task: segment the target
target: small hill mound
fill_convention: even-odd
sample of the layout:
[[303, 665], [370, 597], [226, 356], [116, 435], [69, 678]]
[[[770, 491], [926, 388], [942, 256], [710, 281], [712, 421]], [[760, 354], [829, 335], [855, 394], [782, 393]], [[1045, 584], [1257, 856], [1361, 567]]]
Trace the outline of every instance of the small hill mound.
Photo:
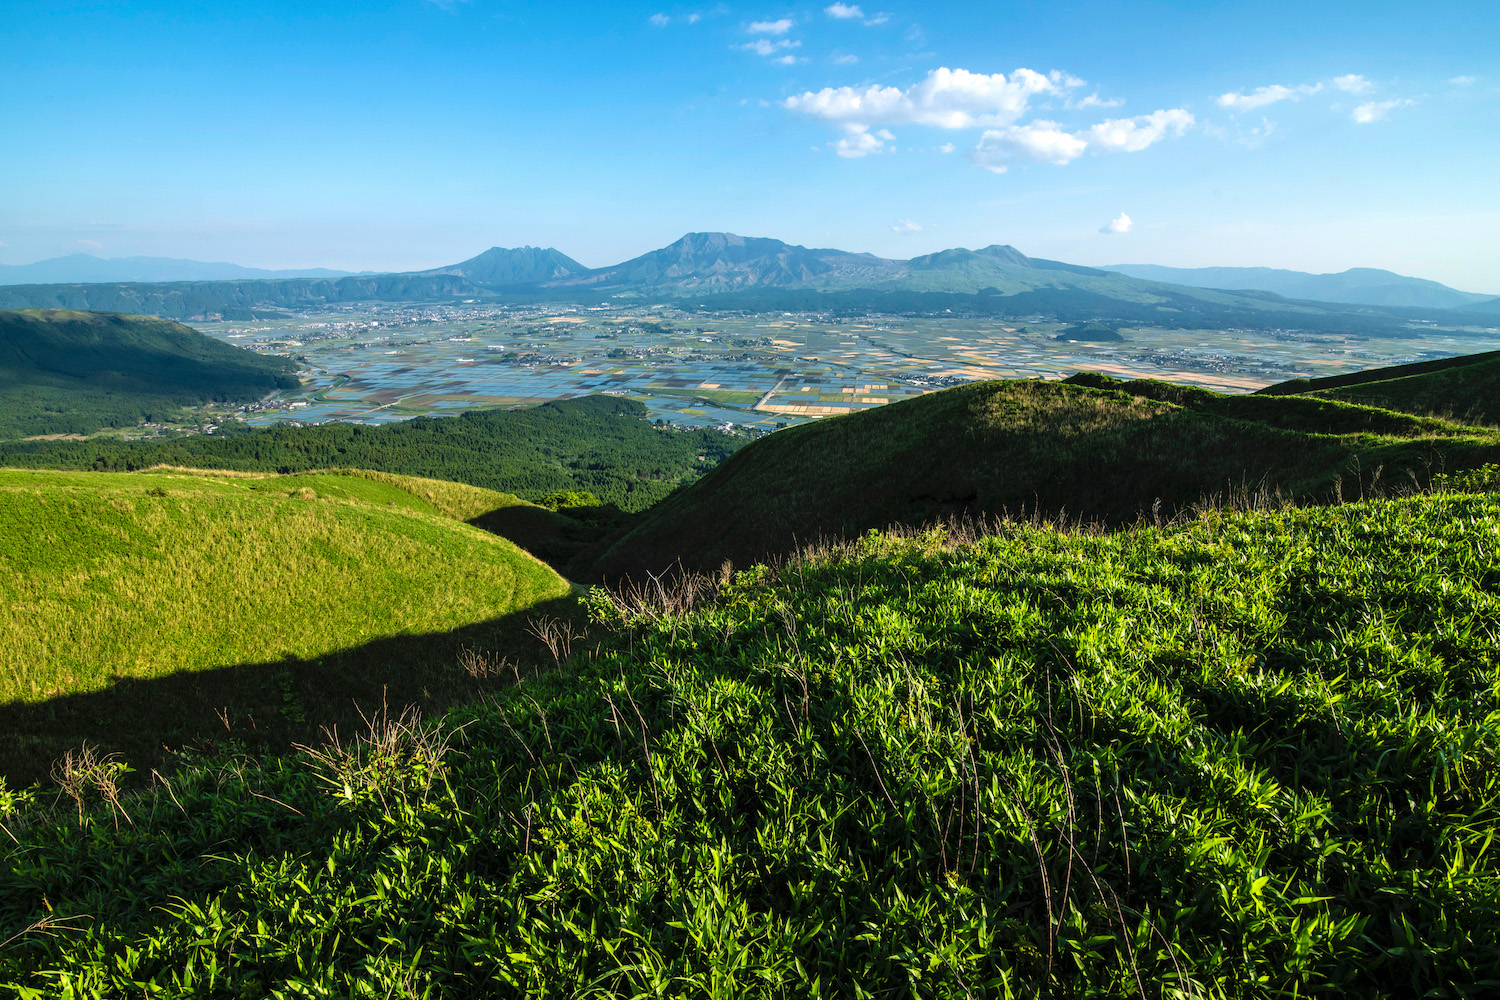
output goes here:
[[463, 277], [479, 285], [494, 288], [532, 287], [547, 282], [586, 275], [590, 269], [555, 249], [526, 246], [521, 248], [494, 247], [468, 260], [456, 264], [419, 273], [425, 275], [449, 274]]
[[1476, 354], [1381, 368], [1316, 379], [1297, 379], [1264, 388], [1258, 393], [1268, 395], [1300, 394], [1417, 414], [1450, 414], [1465, 421], [1489, 424], [1500, 423], [1500, 351]]
[[1086, 323], [1074, 325], [1065, 329], [1052, 339], [1058, 341], [1103, 342], [1122, 342], [1126, 339], [1113, 327], [1097, 321], [1091, 321]]
[[[145, 740], [152, 751], [217, 725], [211, 711], [227, 707], [256, 720], [256, 733], [282, 718], [314, 725], [343, 717], [354, 695], [378, 698], [382, 682], [420, 702], [422, 689], [441, 690], [443, 670], [456, 671], [453, 643], [440, 638], [464, 629], [471, 643], [482, 641], [486, 624], [569, 592], [565, 580], [512, 543], [464, 523], [518, 501], [471, 487], [383, 475], [226, 476], [161, 470], [135, 474], [0, 471], [0, 664], [0, 712], [10, 713], [0, 731], [0, 760], [7, 769], [42, 764], [83, 737], [107, 744]], [[124, 733], [59, 704], [112, 705], [133, 722]], [[281, 688], [301, 706], [284, 714]], [[156, 692], [143, 705], [130, 689]]]
[[589, 575], [600, 580], [663, 572], [678, 563], [695, 570], [714, 571], [726, 560], [740, 566], [817, 541], [895, 524], [920, 524], [948, 517], [985, 517], [1029, 511], [1117, 523], [1146, 515], [1158, 501], [1168, 514], [1212, 495], [1263, 489], [1312, 500], [1362, 488], [1378, 468], [1387, 481], [1427, 476], [1428, 467], [1458, 469], [1500, 459], [1500, 435], [1439, 421], [1322, 400], [1222, 395], [1189, 387], [1088, 376], [1081, 385], [1024, 381], [975, 383], [864, 412], [780, 431], [742, 449], [709, 474], [646, 512], [639, 524], [603, 552]]
[[143, 316], [61, 310], [0, 311], [0, 438], [53, 434], [86, 434], [107, 426], [133, 426], [143, 421], [168, 418], [183, 406], [213, 401], [237, 402], [255, 400], [275, 390], [298, 388], [294, 364], [286, 358], [263, 356], [224, 343], [175, 322]]

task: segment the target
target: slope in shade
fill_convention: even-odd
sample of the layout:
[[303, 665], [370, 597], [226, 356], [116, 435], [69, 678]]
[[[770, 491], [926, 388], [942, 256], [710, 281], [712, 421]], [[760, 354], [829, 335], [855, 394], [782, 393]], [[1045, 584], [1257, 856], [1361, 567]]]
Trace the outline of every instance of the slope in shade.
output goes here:
[[1408, 413], [1449, 415], [1468, 422], [1491, 424], [1500, 423], [1500, 351], [1476, 354], [1376, 369], [1315, 379], [1297, 379], [1260, 389], [1257, 394], [1276, 395], [1299, 394], [1385, 408]]
[[178, 406], [213, 401], [230, 402], [255, 400], [274, 390], [299, 387], [292, 361], [243, 350], [174, 322], [149, 317], [56, 310], [31, 310], [0, 313], [0, 437], [57, 433], [87, 433], [105, 426], [130, 426]]
[[1097, 376], [1070, 384], [1023, 381], [979, 383], [789, 429], [748, 445], [703, 478], [649, 510], [639, 524], [605, 551], [591, 570], [594, 580], [640, 579], [675, 568], [712, 572], [728, 561], [740, 567], [823, 539], [845, 537], [894, 524], [917, 525], [952, 517], [989, 517], [1026, 511], [1118, 523], [1149, 515], [1158, 500], [1164, 513], [1231, 491], [1261, 489], [1304, 499], [1331, 498], [1342, 476], [1355, 491], [1360, 469], [1383, 468], [1388, 481], [1500, 460], [1500, 434], [1372, 408], [1298, 397], [1230, 396], [1153, 382], [1123, 383]]

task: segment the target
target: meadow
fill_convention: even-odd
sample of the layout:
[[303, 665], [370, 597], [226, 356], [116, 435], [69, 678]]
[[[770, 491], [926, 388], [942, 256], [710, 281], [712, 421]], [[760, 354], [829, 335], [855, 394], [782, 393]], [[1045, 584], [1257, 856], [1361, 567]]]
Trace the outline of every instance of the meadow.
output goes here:
[[269, 758], [198, 757], [146, 790], [121, 795], [108, 764], [74, 761], [63, 791], [6, 792], [0, 896], [0, 979], [20, 996], [882, 996], [1475, 997], [1500, 986], [1500, 866], [1492, 844], [1500, 807], [1499, 498], [1459, 491], [1320, 507], [1231, 512], [1204, 507], [1178, 525], [1102, 533], [998, 522], [985, 534], [879, 533], [732, 576], [589, 598], [594, 624], [564, 663], [443, 718], [376, 717], [363, 737]]
[[[531, 507], [516, 498], [464, 485], [376, 473], [284, 476], [207, 474], [163, 470], [128, 474], [0, 470], [0, 664], [0, 773], [34, 775], [82, 737], [116, 748], [179, 744], [195, 733], [219, 731], [260, 714], [254, 732], [275, 732], [278, 716], [344, 718], [352, 694], [379, 697], [381, 680], [398, 681], [400, 695], [418, 700], [423, 686], [442, 689], [427, 667], [455, 674], [453, 639], [433, 643], [428, 636], [458, 635], [567, 594], [569, 585], [550, 568], [503, 538], [464, 523]], [[329, 703], [347, 703], [330, 714], [311, 710]]]

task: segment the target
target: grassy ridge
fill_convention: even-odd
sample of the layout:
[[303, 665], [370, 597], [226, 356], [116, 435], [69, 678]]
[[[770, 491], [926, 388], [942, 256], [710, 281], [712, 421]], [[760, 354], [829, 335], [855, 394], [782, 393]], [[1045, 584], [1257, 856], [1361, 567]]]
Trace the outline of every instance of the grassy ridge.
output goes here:
[[1477, 466], [1500, 458], [1500, 434], [1432, 419], [1302, 397], [1222, 396], [1202, 389], [1086, 376], [1067, 384], [1021, 381], [975, 383], [879, 408], [786, 430], [754, 443], [693, 484], [659, 504], [597, 560], [591, 575], [607, 579], [665, 570], [680, 558], [690, 569], [715, 570], [727, 559], [741, 566], [819, 539], [897, 523], [919, 524], [950, 516], [990, 516], [1024, 509], [1120, 523], [1148, 514], [1158, 501], [1167, 513], [1232, 490], [1276, 490], [1301, 499], [1331, 499], [1340, 488], [1355, 496], [1376, 475], [1388, 482], [1424, 481], [1431, 471]]
[[612, 631], [592, 653], [436, 730], [379, 725], [373, 742], [260, 766], [204, 763], [165, 789], [75, 818], [72, 804], [9, 816], [0, 901], [0, 981], [45, 996], [170, 992], [196, 995], [703, 996], [846, 996], [851, 983], [877, 996], [1478, 996], [1500, 982], [1500, 863], [1490, 841], [1500, 817], [1500, 580], [1492, 556], [1500, 537], [1500, 499], [1440, 496], [1241, 515], [1206, 514], [1185, 527], [1084, 536], [1014, 526], [970, 544], [871, 535], [849, 548], [786, 566], [779, 580], [745, 574], [695, 609], [595, 604]]
[[1494, 425], [1500, 422], [1500, 352], [1484, 353], [1370, 370], [1312, 380], [1298, 379], [1259, 390], [1263, 394], [1303, 394], [1314, 397], [1417, 414], [1447, 414], [1467, 422]]
[[322, 661], [373, 679], [403, 670], [417, 677], [425, 659], [400, 641], [479, 625], [565, 594], [567, 583], [512, 543], [454, 520], [506, 509], [516, 500], [469, 487], [381, 475], [223, 476], [165, 472], [134, 474], [0, 471], [0, 707], [16, 715], [0, 738], [0, 756], [10, 774], [67, 738], [115, 736], [106, 725], [46, 723], [55, 701], [135, 688], [257, 664], [282, 664], [259, 673], [286, 673], [291, 684]]
[[56, 310], [0, 311], [0, 439], [43, 434], [87, 434], [104, 427], [133, 426], [145, 420], [163, 420], [176, 415], [182, 406], [214, 401], [250, 401], [276, 390], [298, 388], [293, 365], [288, 359], [262, 356], [229, 345], [174, 322], [143, 316]]

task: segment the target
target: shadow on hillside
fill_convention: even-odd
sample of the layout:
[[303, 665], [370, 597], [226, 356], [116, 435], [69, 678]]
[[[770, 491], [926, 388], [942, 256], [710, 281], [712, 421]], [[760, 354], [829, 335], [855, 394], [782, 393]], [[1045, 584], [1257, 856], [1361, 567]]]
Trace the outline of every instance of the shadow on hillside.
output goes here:
[[[429, 716], [511, 684], [554, 663], [552, 655], [531, 630], [532, 622], [551, 618], [583, 625], [583, 607], [570, 595], [449, 632], [389, 637], [308, 660], [293, 657], [144, 679], [120, 678], [104, 690], [55, 697], [42, 702], [0, 705], [0, 773], [12, 787], [48, 779], [54, 760], [85, 742], [117, 754], [135, 770], [132, 781], [149, 780], [152, 769], [171, 767], [177, 750], [208, 749], [228, 743], [249, 753], [280, 752], [295, 742], [317, 741], [326, 726], [347, 735], [366, 729], [361, 713], [368, 715], [387, 705], [393, 714], [413, 705]], [[475, 657], [489, 668], [476, 677], [464, 664], [476, 665]]]
[[468, 524], [507, 539], [550, 566], [561, 575], [569, 577], [598, 550], [603, 542], [622, 533], [639, 516], [622, 510], [613, 503], [596, 507], [574, 508], [565, 513], [533, 505], [515, 505], [491, 511], [469, 520]]

